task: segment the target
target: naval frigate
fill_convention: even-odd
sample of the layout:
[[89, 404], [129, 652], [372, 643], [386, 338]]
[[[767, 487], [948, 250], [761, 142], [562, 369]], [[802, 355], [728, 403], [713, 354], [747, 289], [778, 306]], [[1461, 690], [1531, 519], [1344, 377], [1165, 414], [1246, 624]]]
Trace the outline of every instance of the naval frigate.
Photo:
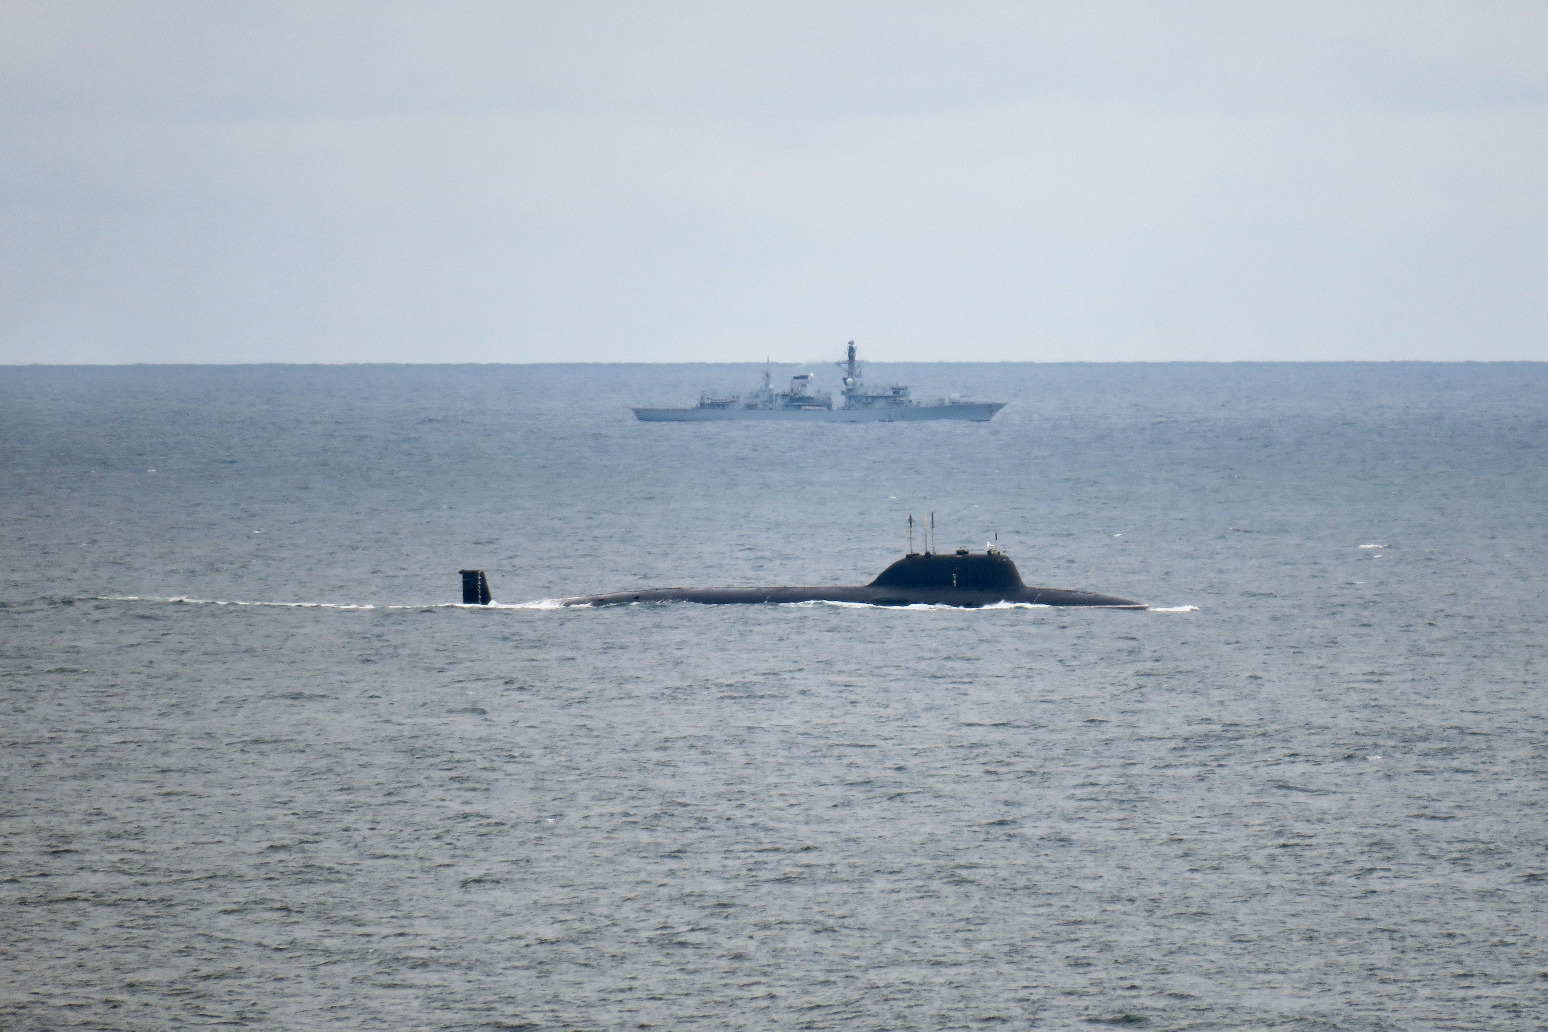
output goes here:
[[761, 387], [750, 394], [718, 396], [702, 394], [696, 406], [687, 408], [631, 408], [639, 421], [676, 421], [787, 420], [842, 422], [942, 420], [989, 421], [1007, 402], [979, 401], [953, 396], [933, 402], [921, 402], [913, 398], [909, 387], [895, 384], [882, 388], [865, 387], [854, 341], [848, 342], [847, 361], [837, 365], [844, 371], [841, 403], [836, 406], [830, 393], [816, 390], [814, 373], [795, 374], [787, 391], [775, 392], [770, 371], [766, 367]]

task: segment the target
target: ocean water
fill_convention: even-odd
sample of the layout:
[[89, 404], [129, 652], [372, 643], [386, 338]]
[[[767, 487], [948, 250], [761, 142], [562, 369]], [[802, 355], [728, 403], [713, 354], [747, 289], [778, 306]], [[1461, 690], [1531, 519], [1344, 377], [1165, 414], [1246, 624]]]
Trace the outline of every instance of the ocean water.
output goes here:
[[[1548, 1027], [1548, 617], [1548, 365], [876, 365], [872, 377], [1012, 402], [990, 425], [639, 425], [625, 405], [691, 403], [701, 389], [752, 385], [755, 366], [5, 368], [0, 371], [0, 1023], [6, 1030], [231, 1027], [303, 1029], [884, 1029], [1134, 1027], [1153, 1029], [1527, 1029]], [[515, 604], [638, 585], [865, 582], [904, 549], [906, 517], [934, 512], [941, 548], [998, 541], [1032, 583], [1140, 597], [1155, 611], [873, 609], [824, 605], [556, 610]], [[462, 566], [485, 568], [500, 608], [457, 607]]]

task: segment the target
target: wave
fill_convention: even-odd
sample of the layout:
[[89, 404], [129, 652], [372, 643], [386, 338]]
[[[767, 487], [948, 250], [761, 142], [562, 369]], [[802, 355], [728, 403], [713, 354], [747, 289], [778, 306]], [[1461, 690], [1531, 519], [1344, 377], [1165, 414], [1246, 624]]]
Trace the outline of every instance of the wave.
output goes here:
[[210, 599], [186, 596], [145, 596], [120, 595], [116, 596], [87, 596], [82, 600], [154, 603], [182, 605], [202, 605], [271, 608], [323, 609], [364, 611], [373, 610], [424, 610], [446, 608], [461, 608], [481, 610], [499, 608], [507, 609], [554, 608], [558, 606], [557, 600], [545, 600], [539, 603], [511, 604], [492, 602], [487, 606], [452, 602], [440, 602], [409, 604], [387, 604], [334, 602]]
[[90, 596], [88, 600], [101, 601], [147, 602], [172, 604], [291, 608], [318, 608], [348, 610], [370, 610], [380, 608], [422, 608], [407, 606], [379, 606], [367, 603], [298, 602], [210, 599], [182, 596], [171, 596], [165, 597], [124, 595], [126, 596]]
[[[118, 595], [114, 596], [88, 596], [85, 600], [102, 601], [267, 608], [326, 609], [347, 611], [456, 609], [549, 611], [553, 610], [599, 608], [586, 604], [566, 606], [557, 598], [548, 598], [516, 603], [492, 601], [486, 605], [451, 602], [408, 604], [385, 604], [307, 601], [281, 601], [210, 599], [187, 596], [149, 596]], [[862, 602], [827, 600], [808, 600], [777, 605], [794, 608], [826, 607], [864, 609], [957, 612], [976, 610], [986, 611], [1023, 609], [1036, 610], [1056, 608], [1045, 604], [1018, 602], [1001, 602], [975, 607], [964, 607], [939, 604], [883, 605]], [[1150, 608], [1154, 612], [1196, 612], [1194, 605], [1165, 608]], [[674, 602], [626, 603], [626, 605], [666, 605]]]

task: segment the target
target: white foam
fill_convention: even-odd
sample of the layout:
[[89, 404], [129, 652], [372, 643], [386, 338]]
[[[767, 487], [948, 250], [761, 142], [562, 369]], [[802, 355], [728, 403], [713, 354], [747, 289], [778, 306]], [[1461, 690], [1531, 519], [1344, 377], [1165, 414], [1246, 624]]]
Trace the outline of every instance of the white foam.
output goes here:
[[956, 606], [940, 604], [881, 605], [861, 602], [828, 600], [808, 600], [800, 602], [778, 603], [785, 606], [806, 608], [824, 606], [841, 608], [866, 609], [959, 612], [974, 610], [1043, 609], [1052, 608], [1048, 605], [1017, 602], [1001, 602], [975, 607]]
[[1198, 607], [1190, 605], [1170, 607], [1148, 607], [1148, 611], [1162, 613], [1178, 613], [1198, 611]]
[[[447, 608], [478, 610], [516, 610], [541, 611], [597, 608], [587, 603], [565, 605], [560, 599], [550, 598], [517, 603], [491, 602], [487, 604], [448, 602], [382, 605], [357, 603], [307, 602], [208, 599], [182, 596], [92, 596], [91, 600], [157, 603], [186, 605], [347, 610], [425, 610]], [[798, 602], [778, 604], [793, 607], [825, 606], [841, 608], [954, 612], [1055, 608], [1045, 604], [1005, 601], [974, 607], [939, 604], [882, 605], [860, 602], [827, 600], [809, 600]], [[1193, 611], [1196, 607], [1187, 606], [1170, 609], [1151, 610], [1162, 612], [1178, 612]], [[630, 606], [657, 603], [629, 602]]]
[[486, 605], [455, 602], [431, 602], [415, 604], [386, 604], [317, 602], [303, 601], [277, 601], [210, 599], [185, 596], [92, 596], [91, 600], [158, 603], [169, 604], [250, 607], [328, 609], [341, 610], [424, 610], [450, 608], [478, 610], [495, 609], [544, 610], [563, 608], [560, 599], [543, 599], [520, 603], [504, 603], [492, 601]]
[[1365, 543], [1358, 546], [1359, 549], [1366, 550], [1373, 550], [1387, 547], [1387, 545], [1380, 543]]
[[[92, 600], [110, 601], [149, 602], [175, 604], [253, 607], [302, 608], [317, 608], [347, 610], [370, 610], [378, 608], [373, 604], [336, 603], [320, 602], [289, 602], [207, 599], [184, 596], [158, 597], [126, 596], [94, 596]], [[411, 608], [409, 607], [387, 607], [391, 608]]]
[[872, 608], [879, 608], [867, 603], [824, 600], [808, 600], [799, 602], [779, 603], [781, 605], [798, 608], [810, 608], [818, 606], [829, 606], [841, 608], [853, 608], [857, 609]]

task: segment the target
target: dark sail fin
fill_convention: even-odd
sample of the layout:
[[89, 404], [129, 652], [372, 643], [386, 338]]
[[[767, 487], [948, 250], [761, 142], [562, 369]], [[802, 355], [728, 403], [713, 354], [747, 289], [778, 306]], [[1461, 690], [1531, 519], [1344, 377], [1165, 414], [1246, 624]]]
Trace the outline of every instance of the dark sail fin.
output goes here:
[[491, 602], [492, 598], [485, 574], [482, 570], [464, 570], [459, 571], [462, 577], [463, 597], [463, 605], [487, 605]]

